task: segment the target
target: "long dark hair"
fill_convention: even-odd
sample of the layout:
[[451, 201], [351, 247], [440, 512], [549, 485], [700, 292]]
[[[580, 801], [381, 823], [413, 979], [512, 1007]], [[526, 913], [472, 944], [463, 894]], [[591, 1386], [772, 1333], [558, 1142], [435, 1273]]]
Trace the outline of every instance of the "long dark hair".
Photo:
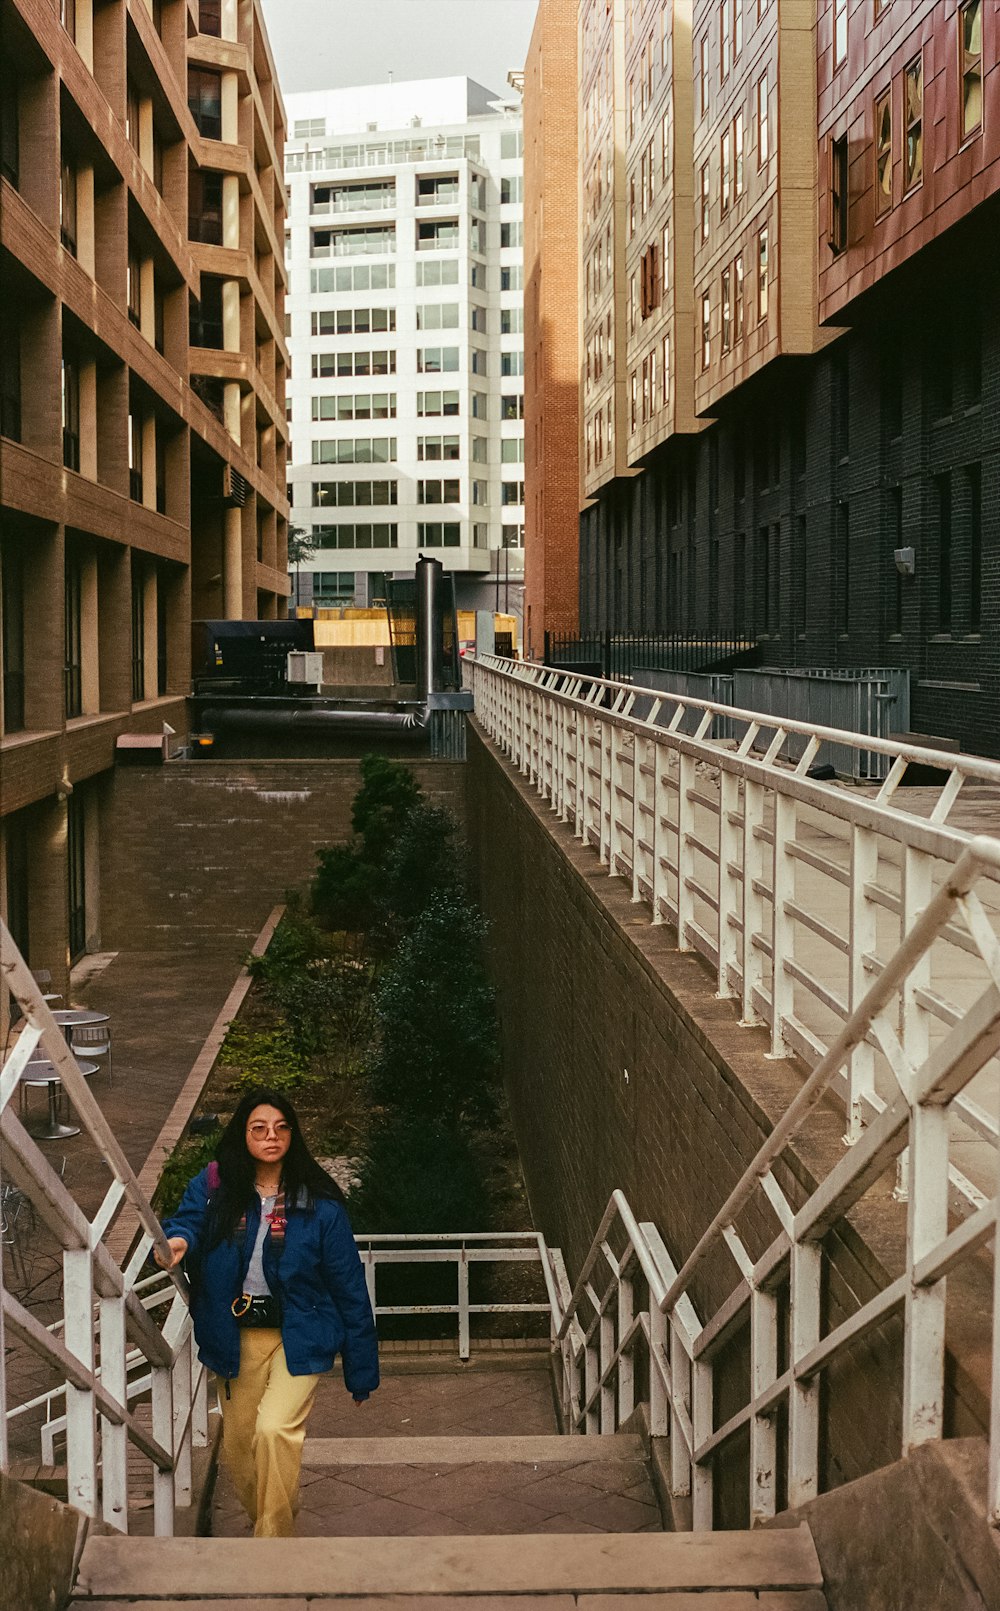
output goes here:
[[291, 1143], [282, 1163], [282, 1185], [285, 1195], [286, 1212], [294, 1212], [304, 1191], [307, 1209], [318, 1199], [345, 1200], [340, 1187], [312, 1156], [306, 1144], [293, 1106], [283, 1094], [267, 1087], [261, 1087], [247, 1093], [240, 1101], [220, 1138], [215, 1155], [219, 1171], [219, 1186], [212, 1194], [210, 1244], [215, 1244], [232, 1236], [254, 1195], [256, 1164], [246, 1145], [247, 1120], [255, 1108], [266, 1105], [278, 1109], [291, 1128]]

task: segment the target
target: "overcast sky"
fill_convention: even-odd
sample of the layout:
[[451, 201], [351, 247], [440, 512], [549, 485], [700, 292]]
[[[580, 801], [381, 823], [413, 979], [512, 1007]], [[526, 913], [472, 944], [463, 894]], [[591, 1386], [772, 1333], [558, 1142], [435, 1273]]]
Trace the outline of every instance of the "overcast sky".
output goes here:
[[391, 72], [396, 80], [465, 74], [498, 93], [505, 90], [508, 70], [523, 68], [538, 0], [262, 0], [282, 93], [384, 82]]

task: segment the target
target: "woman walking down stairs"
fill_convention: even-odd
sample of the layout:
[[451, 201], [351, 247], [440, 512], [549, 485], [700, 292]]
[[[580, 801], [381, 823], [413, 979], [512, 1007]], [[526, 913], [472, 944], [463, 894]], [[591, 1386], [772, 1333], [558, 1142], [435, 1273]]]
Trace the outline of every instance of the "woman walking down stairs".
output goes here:
[[363, 1425], [348, 1415], [334, 1384], [318, 1395], [303, 1458], [302, 1498], [295, 1539], [255, 1539], [224, 1473], [219, 1477], [212, 1508], [210, 1538], [197, 1539], [92, 1538], [85, 1547], [72, 1606], [75, 1611], [106, 1611], [129, 1604], [147, 1611], [178, 1611], [182, 1605], [331, 1611], [348, 1600], [378, 1610], [426, 1611], [426, 1596], [458, 1596], [456, 1611], [532, 1611], [544, 1600], [552, 1611], [570, 1611], [573, 1596], [586, 1595], [592, 1611], [618, 1611], [629, 1598], [658, 1591], [657, 1611], [826, 1611], [819, 1566], [808, 1529], [704, 1534], [664, 1533], [642, 1441], [636, 1434], [568, 1438], [557, 1434], [546, 1349], [514, 1348], [474, 1354], [470, 1363], [390, 1345], [383, 1352], [384, 1381]]

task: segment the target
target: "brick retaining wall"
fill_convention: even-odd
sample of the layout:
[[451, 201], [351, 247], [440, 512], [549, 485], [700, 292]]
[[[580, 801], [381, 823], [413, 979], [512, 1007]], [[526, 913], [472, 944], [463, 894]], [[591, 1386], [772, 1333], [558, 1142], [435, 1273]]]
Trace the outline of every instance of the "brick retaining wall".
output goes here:
[[[239, 957], [247, 950], [271, 910], [288, 889], [312, 878], [318, 848], [349, 839], [351, 802], [361, 782], [357, 758], [316, 760], [176, 761], [158, 769], [117, 769], [110, 782], [102, 813], [103, 863], [102, 945], [106, 949], [190, 948], [210, 933]], [[411, 766], [428, 796], [445, 804], [464, 822], [464, 764], [420, 759]]]
[[[791, 1062], [765, 1060], [765, 1032], [740, 1029], [735, 1003], [715, 999], [713, 977], [698, 957], [677, 953], [672, 929], [651, 925], [647, 908], [632, 905], [630, 883], [608, 877], [593, 849], [583, 849], [538, 796], [469, 724], [468, 815], [481, 896], [491, 923], [491, 951], [500, 997], [505, 1071], [536, 1224], [565, 1254], [574, 1280], [612, 1190], [621, 1187], [639, 1218], [656, 1221], [677, 1264], [686, 1256], [802, 1082]], [[899, 1457], [901, 1416], [900, 1323], [896, 1318], [864, 1340], [838, 1368], [834, 1413], [824, 1413], [824, 1486], [834, 1486]], [[833, 1258], [825, 1295], [825, 1328], [829, 1330], [901, 1269], [906, 1209], [892, 1202], [889, 1178], [829, 1238]], [[955, 1432], [978, 1432], [984, 1426], [989, 1323], [988, 1287], [951, 1277], [948, 1303], [956, 1363], [950, 1386], [949, 1421]], [[806, 1138], [775, 1172], [793, 1202], [842, 1155], [843, 1114], [833, 1106], [816, 1110]], [[747, 1525], [746, 1442], [718, 1472], [719, 1520]], [[716, 1372], [717, 1426], [745, 1400], [746, 1336], [732, 1345], [726, 1367]], [[728, 1254], [710, 1264], [693, 1297], [706, 1318], [736, 1284]], [[758, 1204], [738, 1226], [754, 1257], [766, 1248], [777, 1228]]]

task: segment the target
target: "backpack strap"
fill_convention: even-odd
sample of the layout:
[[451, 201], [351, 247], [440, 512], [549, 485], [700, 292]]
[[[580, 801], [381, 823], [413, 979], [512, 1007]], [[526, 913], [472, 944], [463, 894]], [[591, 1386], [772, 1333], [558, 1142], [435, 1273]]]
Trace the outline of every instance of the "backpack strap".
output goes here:
[[210, 1194], [218, 1190], [221, 1180], [219, 1165], [216, 1160], [211, 1160], [207, 1167], [207, 1184]]

